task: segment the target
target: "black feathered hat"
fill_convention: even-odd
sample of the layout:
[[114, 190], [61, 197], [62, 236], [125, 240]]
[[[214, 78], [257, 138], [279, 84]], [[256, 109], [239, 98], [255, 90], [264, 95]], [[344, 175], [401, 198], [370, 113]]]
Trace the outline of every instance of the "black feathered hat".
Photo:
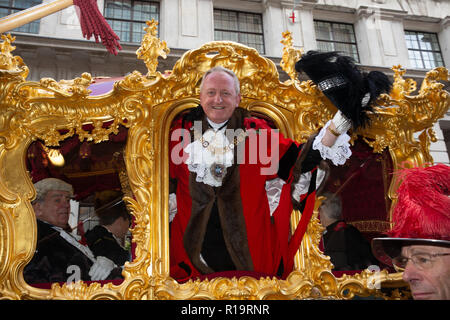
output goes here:
[[327, 52], [309, 51], [294, 65], [297, 72], [305, 72], [309, 77], [330, 100], [352, 123], [353, 128], [363, 127], [369, 124], [369, 117], [367, 113], [373, 111], [373, 102], [383, 93], [389, 93], [392, 85], [390, 80], [384, 73], [377, 71], [372, 71], [369, 73], [361, 72], [356, 66], [352, 57], [342, 55], [337, 52]]

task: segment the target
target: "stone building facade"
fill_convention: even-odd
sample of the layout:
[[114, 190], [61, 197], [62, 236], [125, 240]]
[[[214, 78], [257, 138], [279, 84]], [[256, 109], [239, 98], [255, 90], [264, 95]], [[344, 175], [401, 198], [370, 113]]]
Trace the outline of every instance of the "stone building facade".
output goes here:
[[[226, 0], [161, 0], [157, 1], [133, 0], [97, 0], [98, 7], [121, 39], [122, 49], [117, 56], [108, 53], [102, 45], [90, 40], [83, 39], [75, 7], [70, 7], [12, 31], [16, 38], [14, 54], [22, 57], [30, 69], [28, 80], [37, 80], [44, 77], [50, 77], [56, 80], [71, 79], [80, 76], [82, 72], [89, 72], [93, 76], [123, 76], [134, 70], [147, 73], [143, 60], [138, 60], [135, 53], [140, 44], [146, 20], [153, 18], [159, 21], [159, 38], [166, 41], [171, 51], [167, 59], [159, 61], [159, 71], [171, 69], [174, 63], [185, 52], [212, 40], [233, 40], [256, 48], [259, 52], [279, 65], [283, 46], [280, 42], [282, 33], [287, 30], [292, 33], [295, 46], [306, 51], [314, 49], [325, 50], [341, 50], [353, 56], [363, 69], [380, 70], [392, 75], [391, 66], [402, 65], [407, 71], [406, 76], [415, 79], [419, 85], [427, 71], [437, 66], [450, 67], [450, 0]], [[435, 162], [449, 164], [450, 136], [450, 112], [434, 126], [438, 140], [431, 145], [431, 154]], [[0, 0], [0, 17], [40, 3], [40, 0]], [[280, 78], [287, 76], [280, 70]]]

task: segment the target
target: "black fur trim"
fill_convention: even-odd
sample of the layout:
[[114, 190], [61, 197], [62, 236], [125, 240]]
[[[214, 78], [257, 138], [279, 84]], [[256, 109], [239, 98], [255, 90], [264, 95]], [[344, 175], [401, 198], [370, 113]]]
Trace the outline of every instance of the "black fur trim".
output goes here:
[[297, 147], [295, 143], [292, 143], [288, 149], [281, 158], [279, 162], [278, 174], [279, 175], [277, 176], [286, 181], [289, 177], [292, 168], [297, 160], [300, 149], [301, 148]]
[[200, 104], [196, 107], [194, 107], [187, 110], [185, 114], [183, 114], [182, 123], [181, 127], [184, 128], [186, 122], [191, 122], [191, 123], [195, 121], [202, 120], [204, 115], [204, 112], [202, 107]]

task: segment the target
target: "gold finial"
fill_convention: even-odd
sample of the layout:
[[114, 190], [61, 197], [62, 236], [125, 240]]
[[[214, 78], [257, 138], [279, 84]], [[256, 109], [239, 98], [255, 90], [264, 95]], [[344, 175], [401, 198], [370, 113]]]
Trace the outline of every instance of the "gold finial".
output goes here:
[[150, 21], [146, 21], [147, 27], [143, 28], [147, 32], [144, 36], [141, 42], [141, 46], [136, 52], [137, 58], [143, 60], [144, 60], [148, 70], [147, 77], [154, 75], [156, 71], [158, 63], [158, 57], [162, 57], [166, 60], [167, 55], [170, 51], [165, 41], [161, 41], [157, 36], [157, 26], [159, 23], [153, 19]]
[[8, 73], [21, 73], [25, 79], [28, 74], [28, 69], [24, 63], [21, 57], [17, 56], [13, 56], [11, 52], [17, 48], [11, 44], [15, 41], [15, 37], [11, 36], [11, 34], [2, 34], [0, 39], [4, 40], [0, 43], [0, 75], [4, 69]]
[[407, 71], [400, 65], [396, 65], [391, 68], [394, 72], [394, 81], [392, 89], [390, 95], [393, 99], [398, 100], [403, 99], [405, 95], [409, 95], [417, 89], [416, 82], [412, 79], [404, 79], [403, 76]]
[[293, 46], [293, 42], [292, 35], [290, 31], [286, 31], [282, 33], [283, 40], [279, 41], [284, 45], [282, 56], [282, 59], [280, 63], [281, 68], [289, 75], [290, 79], [288, 82], [294, 82], [298, 80], [297, 72], [295, 69], [295, 63], [299, 60], [303, 53], [303, 49], [295, 49]]

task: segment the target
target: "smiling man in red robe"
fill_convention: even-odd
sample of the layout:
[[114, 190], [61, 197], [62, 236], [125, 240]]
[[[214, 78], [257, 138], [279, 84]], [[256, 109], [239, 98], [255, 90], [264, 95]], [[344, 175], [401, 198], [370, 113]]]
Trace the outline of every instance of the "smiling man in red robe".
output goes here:
[[[299, 246], [312, 212], [316, 188], [324, 179], [324, 171], [318, 169], [322, 159], [329, 159], [336, 164], [343, 164], [350, 156], [349, 137], [346, 133], [352, 123], [339, 111], [321, 130], [302, 145], [285, 137], [265, 121], [251, 116], [248, 111], [239, 107], [241, 99], [239, 81], [233, 72], [222, 67], [216, 67], [205, 73], [200, 88], [200, 105], [175, 118], [170, 135], [170, 194], [169, 205], [173, 213], [170, 218], [170, 252], [171, 276], [178, 280], [182, 280], [217, 272], [233, 270], [251, 271], [269, 275], [287, 275], [292, 269], [294, 256]], [[302, 219], [295, 234], [290, 237], [289, 222], [293, 207], [302, 210]]]

